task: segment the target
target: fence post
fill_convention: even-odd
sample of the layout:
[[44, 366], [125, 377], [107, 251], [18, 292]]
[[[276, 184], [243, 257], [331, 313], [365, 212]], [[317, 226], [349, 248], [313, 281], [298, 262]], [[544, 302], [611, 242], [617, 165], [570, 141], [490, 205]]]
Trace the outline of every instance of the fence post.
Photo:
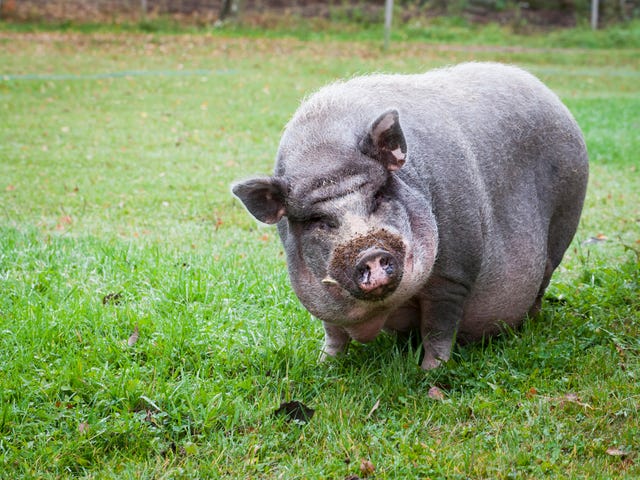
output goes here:
[[146, 19], [147, 11], [147, 0], [140, 0], [140, 4], [141, 14], [143, 19]]
[[389, 46], [392, 22], [393, 4], [393, 0], [385, 0], [385, 16], [384, 39], [384, 49], [387, 50]]
[[599, 4], [599, 0], [591, 0], [591, 26], [594, 31], [598, 28], [598, 16]]

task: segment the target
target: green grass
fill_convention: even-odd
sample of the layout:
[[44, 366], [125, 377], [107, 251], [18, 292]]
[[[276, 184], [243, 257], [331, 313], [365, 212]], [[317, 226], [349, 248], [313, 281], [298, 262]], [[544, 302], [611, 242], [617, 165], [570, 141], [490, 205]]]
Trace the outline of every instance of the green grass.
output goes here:
[[[395, 41], [387, 54], [374, 42], [327, 38], [314, 44], [293, 38], [243, 38], [219, 34], [5, 33], [0, 39], [0, 478], [343, 478], [360, 472], [361, 459], [371, 460], [377, 478], [637, 478], [640, 473], [640, 210], [640, 57], [637, 49], [550, 50], [459, 47]], [[521, 64], [537, 74], [564, 99], [585, 131], [591, 159], [591, 178], [582, 227], [552, 283], [542, 317], [501, 338], [457, 349], [451, 362], [428, 374], [418, 368], [419, 351], [386, 335], [366, 346], [353, 344], [345, 358], [317, 365], [323, 329], [298, 303], [288, 283], [285, 261], [274, 229], [258, 227], [228, 192], [232, 180], [270, 171], [281, 129], [305, 94], [335, 78], [373, 71], [415, 72], [464, 60], [497, 60]], [[296, 399], [316, 410], [309, 424], [288, 423], [272, 414], [281, 402]], [[427, 393], [433, 385], [444, 391], [444, 400], [430, 399]], [[600, 234], [606, 241], [584, 243]], [[137, 325], [138, 341], [128, 341]]]
[[[336, 9], [329, 19], [315, 17], [305, 18], [292, 15], [257, 14], [248, 16], [242, 22], [230, 22], [218, 25], [203, 23], [185, 23], [165, 16], [153, 17], [138, 21], [89, 22], [85, 21], [49, 21], [14, 22], [6, 20], [0, 22], [0, 26], [5, 30], [16, 32], [60, 31], [64, 32], [101, 33], [193, 34], [208, 33], [219, 37], [254, 38], [293, 38], [306, 41], [324, 41], [328, 40], [382, 42], [384, 18], [349, 18]], [[595, 31], [591, 29], [588, 19], [580, 18], [577, 26], [573, 28], [551, 28], [532, 25], [516, 21], [504, 25], [491, 20], [487, 23], [474, 23], [462, 17], [450, 16], [429, 17], [418, 13], [411, 15], [407, 21], [402, 21], [402, 9], [398, 7], [391, 33], [391, 42], [416, 42], [437, 44], [480, 45], [518, 45], [522, 47], [539, 48], [640, 49], [640, 20], [635, 19], [613, 24]]]

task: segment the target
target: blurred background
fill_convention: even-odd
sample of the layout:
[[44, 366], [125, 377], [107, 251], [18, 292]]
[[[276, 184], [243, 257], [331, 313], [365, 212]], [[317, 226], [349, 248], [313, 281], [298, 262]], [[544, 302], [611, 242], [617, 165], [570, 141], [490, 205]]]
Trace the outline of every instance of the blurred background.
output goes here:
[[526, 2], [514, 0], [396, 0], [392, 2], [381, 0], [333, 0], [326, 2], [315, 0], [0, 0], [0, 19], [15, 21], [86, 22], [118, 22], [147, 21], [161, 17], [185, 24], [212, 26], [228, 20], [240, 21], [255, 26], [275, 27], [285, 19], [297, 18], [314, 19], [320, 22], [324, 21], [347, 20], [364, 24], [380, 23], [384, 21], [385, 3], [394, 3], [394, 21], [401, 24], [415, 22], [425, 18], [442, 17], [459, 17], [473, 23], [496, 22], [522, 29], [540, 27], [568, 27], [595, 22], [599, 26], [640, 18], [640, 0], [530, 0]]

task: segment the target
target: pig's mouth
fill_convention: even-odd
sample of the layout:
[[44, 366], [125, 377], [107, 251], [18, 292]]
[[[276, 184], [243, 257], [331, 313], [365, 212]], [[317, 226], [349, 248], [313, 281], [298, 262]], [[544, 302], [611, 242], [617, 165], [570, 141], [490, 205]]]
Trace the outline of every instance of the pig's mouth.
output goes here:
[[334, 251], [330, 262], [329, 275], [322, 283], [328, 284], [335, 283], [342, 287], [354, 298], [367, 301], [382, 301], [394, 292], [402, 280], [405, 254], [405, 248], [404, 243], [400, 237], [382, 229], [354, 238], [347, 243], [338, 246]]

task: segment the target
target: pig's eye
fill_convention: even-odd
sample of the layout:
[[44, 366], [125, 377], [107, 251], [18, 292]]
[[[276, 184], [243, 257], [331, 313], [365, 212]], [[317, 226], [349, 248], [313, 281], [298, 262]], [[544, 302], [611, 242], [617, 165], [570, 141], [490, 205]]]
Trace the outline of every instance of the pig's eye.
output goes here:
[[315, 216], [308, 219], [305, 223], [305, 227], [310, 230], [317, 230], [328, 231], [336, 228], [335, 222], [327, 217], [323, 216]]

